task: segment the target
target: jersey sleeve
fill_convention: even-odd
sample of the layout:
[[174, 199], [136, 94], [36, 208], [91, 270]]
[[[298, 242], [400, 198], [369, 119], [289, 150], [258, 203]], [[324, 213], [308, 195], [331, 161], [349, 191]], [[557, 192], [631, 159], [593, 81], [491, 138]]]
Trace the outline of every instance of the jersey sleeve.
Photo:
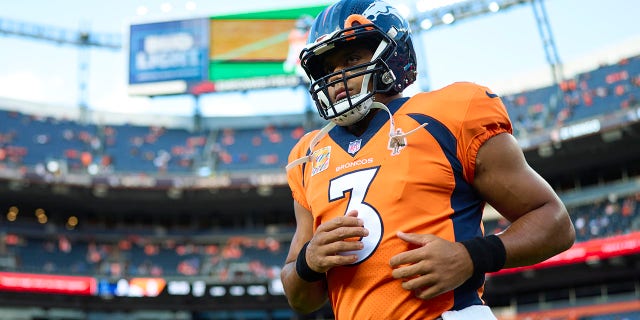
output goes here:
[[478, 86], [470, 99], [466, 114], [463, 120], [461, 131], [461, 139], [460, 144], [462, 161], [464, 168], [465, 179], [472, 184], [475, 174], [476, 156], [482, 144], [492, 137], [501, 133], [512, 133], [512, 125], [505, 106], [500, 98], [486, 87]]
[[[293, 199], [305, 208], [311, 210], [305, 195], [304, 188], [304, 172], [307, 164], [302, 164], [297, 166], [296, 166], [287, 171], [287, 178], [288, 184], [291, 190]], [[303, 136], [290, 151], [288, 159], [288, 163], [303, 157], [306, 156], [309, 151], [309, 145], [311, 138], [316, 134], [316, 130]]]

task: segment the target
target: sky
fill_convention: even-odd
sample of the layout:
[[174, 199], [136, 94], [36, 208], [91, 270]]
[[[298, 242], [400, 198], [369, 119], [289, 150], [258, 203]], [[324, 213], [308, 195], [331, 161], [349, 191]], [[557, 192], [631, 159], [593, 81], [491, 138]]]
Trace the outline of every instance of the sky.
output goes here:
[[[551, 83], [551, 74], [531, 5], [522, 5], [507, 10], [461, 21], [427, 31], [413, 30], [419, 53], [419, 83], [409, 87], [405, 93], [410, 96], [421, 90], [437, 89], [456, 81], [472, 81], [492, 88], [495, 92], [504, 94]], [[83, 0], [0, 0], [0, 18], [72, 30], [88, 30], [95, 33], [126, 34], [130, 24], [204, 17], [223, 14], [291, 8], [301, 5], [309, 6], [335, 2], [330, 0], [250, 0], [235, 1], [223, 0], [112, 0], [107, 2]], [[640, 54], [640, 25], [636, 22], [640, 4], [637, 0], [546, 0], [545, 4], [554, 41], [566, 76], [600, 64], [614, 61], [622, 56]], [[77, 107], [79, 99], [78, 71], [79, 51], [77, 47], [8, 35], [0, 33], [0, 97], [62, 106], [72, 108]], [[87, 102], [90, 109], [146, 115], [159, 114], [192, 115], [196, 101], [188, 95], [155, 98], [131, 97], [127, 94], [128, 70], [126, 49], [116, 51], [96, 48], [89, 50]], [[306, 89], [281, 89], [242, 93], [217, 93], [203, 95], [199, 102], [203, 116], [239, 116], [301, 112], [308, 101]], [[391, 3], [413, 5], [413, 0], [390, 0]]]

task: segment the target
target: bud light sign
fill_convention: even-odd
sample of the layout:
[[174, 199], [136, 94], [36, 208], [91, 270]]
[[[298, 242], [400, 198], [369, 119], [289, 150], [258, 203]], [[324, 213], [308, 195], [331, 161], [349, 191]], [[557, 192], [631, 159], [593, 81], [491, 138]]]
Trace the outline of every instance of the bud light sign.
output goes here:
[[177, 81], [192, 82], [199, 82], [208, 78], [209, 49], [209, 18], [131, 25], [130, 30], [129, 73], [129, 85]]

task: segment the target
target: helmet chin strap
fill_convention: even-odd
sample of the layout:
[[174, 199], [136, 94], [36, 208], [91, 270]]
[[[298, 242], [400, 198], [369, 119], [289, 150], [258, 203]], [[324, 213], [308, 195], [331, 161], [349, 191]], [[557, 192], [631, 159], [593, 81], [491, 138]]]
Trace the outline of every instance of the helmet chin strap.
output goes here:
[[313, 149], [317, 144], [332, 128], [337, 125], [333, 122], [328, 122], [320, 131], [316, 133], [316, 134], [311, 141], [309, 147], [309, 151], [308, 155], [297, 159], [293, 161], [286, 165], [285, 169], [288, 171], [292, 168], [299, 165], [303, 164], [307, 162], [312, 162], [313, 160], [314, 151]]
[[[386, 111], [389, 117], [389, 142], [388, 144], [389, 148], [394, 149], [396, 152], [402, 147], [406, 146], [406, 137], [420, 129], [425, 127], [429, 123], [424, 123], [413, 129], [405, 133], [400, 130], [396, 130], [393, 116], [387, 106], [379, 102], [373, 102], [370, 109], [382, 109]], [[321, 129], [315, 135], [310, 142], [308, 155], [294, 160], [287, 164], [285, 168], [287, 172], [294, 167], [309, 162], [313, 162], [314, 150], [315, 147], [322, 138], [337, 124], [333, 122], [329, 122]]]
[[402, 132], [402, 130], [396, 130], [394, 121], [393, 116], [387, 106], [383, 104], [378, 102], [374, 102], [371, 108], [374, 109], [382, 109], [386, 111], [389, 116], [390, 121], [389, 132], [389, 137], [388, 148], [394, 150], [394, 154], [398, 153], [400, 148], [406, 146], [406, 137], [411, 134], [415, 132], [419, 129], [424, 128], [429, 123], [424, 123], [413, 129], [405, 133]]

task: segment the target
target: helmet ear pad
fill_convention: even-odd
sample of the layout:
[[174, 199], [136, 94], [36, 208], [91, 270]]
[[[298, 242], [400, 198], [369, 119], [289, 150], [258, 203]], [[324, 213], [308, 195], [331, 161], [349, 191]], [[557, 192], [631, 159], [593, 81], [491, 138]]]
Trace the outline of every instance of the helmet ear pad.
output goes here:
[[390, 90], [392, 90], [391, 94], [400, 93], [408, 86], [416, 81], [417, 77], [416, 55], [413, 46], [409, 33], [403, 35], [407, 39], [401, 39], [401, 41], [396, 41], [396, 47], [395, 51], [386, 61], [389, 68], [394, 74], [397, 77], [394, 79], [395, 83]]

